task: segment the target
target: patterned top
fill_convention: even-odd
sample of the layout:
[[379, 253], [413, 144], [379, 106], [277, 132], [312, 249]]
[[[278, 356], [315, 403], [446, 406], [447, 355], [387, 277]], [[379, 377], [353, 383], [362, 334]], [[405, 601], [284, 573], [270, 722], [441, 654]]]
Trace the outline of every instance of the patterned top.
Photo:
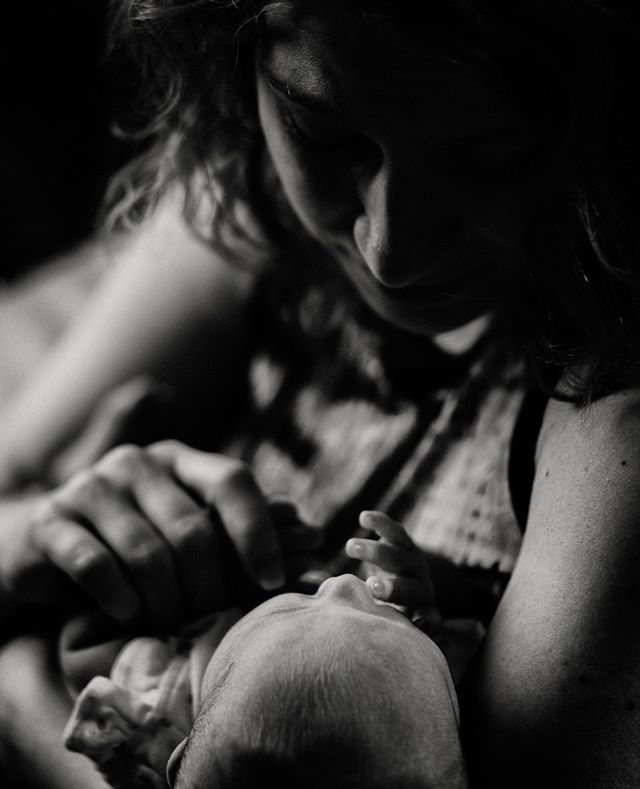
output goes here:
[[527, 385], [523, 362], [487, 335], [465, 357], [448, 357], [425, 340], [397, 331], [381, 333], [375, 328], [348, 321], [317, 342], [302, 334], [295, 338], [277, 326], [265, 337], [250, 367], [250, 405], [241, 430], [225, 449], [251, 465], [258, 483], [268, 495], [286, 496], [298, 506], [302, 518], [326, 530], [322, 561], [331, 572], [353, 571], [353, 562], [342, 557], [343, 542], [357, 531], [357, 516], [362, 509], [381, 509], [403, 524], [420, 548], [470, 570], [476, 589], [469, 612], [485, 621], [490, 618], [517, 559], [522, 534], [512, 507], [508, 477], [510, 443]]
[[[357, 531], [357, 514], [363, 509], [380, 508], [402, 523], [420, 547], [467, 574], [466, 594], [453, 612], [439, 605], [447, 618], [437, 640], [456, 680], [462, 675], [496, 607], [516, 561], [522, 534], [511, 503], [508, 453], [527, 385], [524, 365], [488, 334], [465, 357], [448, 357], [423, 339], [348, 321], [319, 339], [303, 333], [294, 336], [279, 323], [266, 332], [249, 368], [249, 407], [241, 409], [242, 423], [224, 449], [248, 462], [265, 494], [286, 497], [296, 504], [303, 519], [323, 529], [325, 537], [318, 564], [333, 573], [360, 569], [341, 552], [344, 541]], [[95, 677], [79, 696], [65, 731], [66, 746], [90, 756], [113, 787], [163, 786], [166, 758], [179, 739], [187, 733], [200, 705], [200, 682], [207, 660], [240, 611], [215, 614], [209, 628], [195, 627], [173, 640], [134, 639], [117, 656], [109, 678]]]

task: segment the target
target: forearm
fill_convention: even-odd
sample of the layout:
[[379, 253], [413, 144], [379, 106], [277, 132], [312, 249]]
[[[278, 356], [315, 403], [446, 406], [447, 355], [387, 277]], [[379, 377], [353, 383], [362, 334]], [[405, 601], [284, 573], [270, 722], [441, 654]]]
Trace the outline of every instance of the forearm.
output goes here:
[[640, 453], [639, 449], [640, 391], [604, 397], [583, 411], [561, 403], [551, 403], [544, 420], [536, 460], [536, 470], [528, 522], [520, 558], [461, 696], [465, 739], [478, 786], [507, 787], [561, 786], [565, 789], [623, 789], [636, 785], [640, 769], [640, 714], [640, 612], [637, 601], [640, 540], [638, 536]]
[[207, 399], [210, 416], [224, 409], [233, 389], [231, 377], [239, 371], [251, 338], [248, 305], [255, 277], [226, 263], [192, 235], [179, 214], [177, 205], [169, 204], [116, 253], [112, 271], [66, 335], [0, 413], [0, 487], [6, 490], [39, 478], [52, 456], [75, 436], [105, 393], [132, 377], [143, 375], [171, 383], [181, 390], [187, 388]]

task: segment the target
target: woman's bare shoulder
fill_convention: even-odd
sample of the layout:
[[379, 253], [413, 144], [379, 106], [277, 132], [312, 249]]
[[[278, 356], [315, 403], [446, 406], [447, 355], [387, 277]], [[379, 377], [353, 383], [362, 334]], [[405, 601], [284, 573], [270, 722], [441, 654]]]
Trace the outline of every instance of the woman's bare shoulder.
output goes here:
[[640, 474], [640, 386], [624, 389], [600, 398], [585, 406], [580, 407], [570, 403], [554, 400], [549, 401], [544, 415], [536, 450], [536, 477], [548, 479], [552, 471], [575, 480], [581, 478], [592, 483], [608, 484], [618, 478], [622, 481], [634, 473]]
[[636, 745], [640, 732], [640, 660], [640, 446], [640, 389], [629, 389], [601, 398], [584, 409], [555, 400], [548, 403], [537, 448], [535, 478], [524, 540], [515, 571], [491, 625], [475, 670], [471, 710], [481, 773], [491, 776], [494, 786], [512, 785], [513, 771], [526, 767], [530, 782], [522, 781], [521, 786], [546, 786], [553, 776], [564, 787], [631, 787], [640, 772], [640, 759]]

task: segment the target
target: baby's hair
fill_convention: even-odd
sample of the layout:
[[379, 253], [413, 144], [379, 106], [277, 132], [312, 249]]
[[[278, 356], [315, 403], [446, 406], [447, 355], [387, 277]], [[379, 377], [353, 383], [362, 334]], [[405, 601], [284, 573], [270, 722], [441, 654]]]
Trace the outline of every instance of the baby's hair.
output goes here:
[[[330, 646], [319, 655], [309, 650], [292, 650], [293, 657], [282, 651], [280, 665], [274, 675], [252, 686], [245, 703], [232, 710], [222, 704], [226, 682], [233, 681], [233, 672], [228, 672], [224, 683], [206, 699], [189, 737], [178, 773], [175, 789], [243, 789], [255, 786], [257, 777], [263, 785], [322, 789], [418, 789], [449, 786], [443, 778], [432, 784], [429, 776], [446, 767], [441, 765], [425, 770], [424, 753], [407, 754], [405, 743], [420, 741], [408, 726], [404, 709], [399, 709], [395, 682], [412, 681], [406, 677], [394, 677], [396, 670], [369, 648], [366, 661], [362, 651], [342, 643], [334, 649]], [[452, 705], [446, 714], [455, 719]], [[425, 720], [431, 710], [424, 708]], [[427, 722], [422, 733], [428, 736]], [[422, 696], [418, 687], [415, 696]]]
[[[569, 398], [583, 403], [637, 378], [640, 355], [640, 192], [638, 188], [640, 127], [633, 110], [640, 91], [640, 10], [636, 1], [574, 0], [455, 0], [434, 4], [363, 0], [347, 4], [324, 0], [322, 6], [373, 21], [390, 14], [436, 50], [443, 47], [439, 30], [450, 30], [448, 59], [474, 64], [493, 75], [495, 86], [507, 100], [548, 125], [550, 148], [560, 149], [559, 164], [565, 186], [547, 215], [537, 217], [528, 242], [529, 289], [509, 319], [520, 330], [510, 332], [553, 380], [572, 370]], [[111, 224], [140, 221], [175, 180], [185, 185], [187, 216], [195, 217], [204, 193], [212, 205], [209, 239], [230, 254], [247, 240], [247, 211], [264, 231], [249, 240], [261, 255], [278, 254], [305, 239], [279, 188], [266, 152], [256, 108], [254, 58], [264, 12], [293, 13], [314, 0], [289, 0], [273, 3], [256, 0], [114, 0], [114, 48], [132, 56], [142, 77], [141, 92], [126, 126], [147, 142], [144, 152], [115, 179], [109, 197]]]

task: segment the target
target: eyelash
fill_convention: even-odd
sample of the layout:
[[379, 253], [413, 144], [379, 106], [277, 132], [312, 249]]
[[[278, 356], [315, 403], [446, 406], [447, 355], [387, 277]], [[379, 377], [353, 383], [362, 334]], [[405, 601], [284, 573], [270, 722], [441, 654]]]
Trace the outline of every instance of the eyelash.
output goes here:
[[[479, 162], [478, 157], [453, 148], [449, 149], [449, 154], [459, 162], [472, 169], [476, 176], [487, 182], [498, 181], [516, 177], [526, 173], [545, 145], [540, 143], [518, 153], [505, 154], [504, 161], [496, 167], [487, 167], [485, 163]], [[335, 142], [315, 140], [306, 133], [296, 121], [294, 116], [284, 102], [276, 96], [276, 106], [288, 136], [298, 147], [311, 152], [322, 152], [323, 150], [350, 149], [357, 137]]]
[[343, 149], [349, 150], [359, 143], [360, 138], [356, 135], [352, 137], [347, 137], [343, 140], [319, 140], [313, 138], [303, 130], [296, 120], [294, 116], [284, 102], [276, 97], [276, 106], [286, 132], [289, 137], [295, 144], [304, 149], [311, 151], [320, 152], [328, 150], [334, 151]]
[[296, 122], [292, 114], [282, 101], [276, 100], [278, 111], [288, 136], [298, 143], [306, 147], [316, 147], [318, 144], [307, 135]]

